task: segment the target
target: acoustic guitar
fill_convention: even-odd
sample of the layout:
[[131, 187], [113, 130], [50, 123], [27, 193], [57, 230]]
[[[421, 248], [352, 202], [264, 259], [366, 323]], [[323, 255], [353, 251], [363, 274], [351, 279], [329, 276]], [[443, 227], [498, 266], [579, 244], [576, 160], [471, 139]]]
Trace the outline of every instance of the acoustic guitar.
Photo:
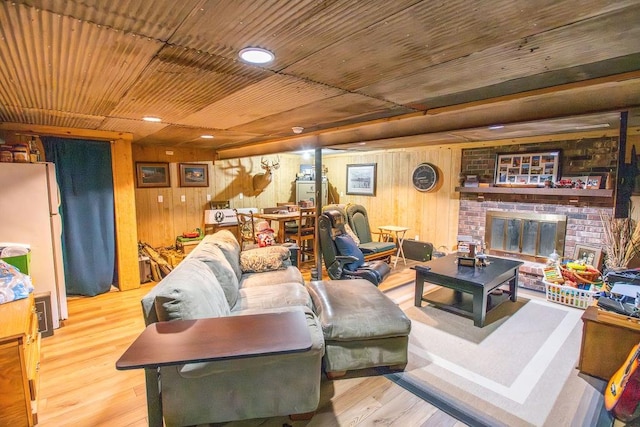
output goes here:
[[605, 391], [604, 402], [605, 400], [605, 408], [616, 418], [625, 422], [629, 422], [640, 416], [640, 371], [638, 370], [640, 353], [640, 344], [637, 344], [631, 351], [625, 362], [620, 368], [611, 378]]

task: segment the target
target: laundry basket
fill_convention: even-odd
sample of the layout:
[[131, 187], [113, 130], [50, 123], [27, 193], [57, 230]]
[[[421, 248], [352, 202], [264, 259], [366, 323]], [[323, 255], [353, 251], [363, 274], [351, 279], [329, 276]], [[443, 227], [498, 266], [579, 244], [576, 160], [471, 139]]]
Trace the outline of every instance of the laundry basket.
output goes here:
[[549, 282], [543, 281], [546, 288], [546, 299], [553, 302], [581, 309], [585, 309], [593, 304], [594, 298], [598, 291], [596, 285], [585, 285], [589, 289], [581, 289]]

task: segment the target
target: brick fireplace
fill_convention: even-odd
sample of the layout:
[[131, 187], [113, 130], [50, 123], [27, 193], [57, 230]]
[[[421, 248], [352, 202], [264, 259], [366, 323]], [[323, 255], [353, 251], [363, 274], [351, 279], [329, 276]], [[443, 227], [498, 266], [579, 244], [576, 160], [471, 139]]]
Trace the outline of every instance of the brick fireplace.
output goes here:
[[[601, 248], [604, 237], [604, 231], [600, 216], [601, 212], [612, 215], [614, 198], [610, 195], [595, 196], [587, 190], [583, 190], [554, 194], [554, 189], [523, 189], [513, 188], [506, 192], [493, 192], [489, 189], [477, 188], [469, 192], [461, 191], [458, 225], [458, 234], [471, 236], [476, 241], [486, 240], [487, 212], [497, 212], [522, 213], [524, 218], [541, 218], [545, 215], [554, 215], [566, 217], [566, 230], [563, 241], [557, 252], [564, 257], [573, 258], [576, 245], [583, 245]], [[610, 179], [615, 179], [617, 152], [617, 138], [606, 138], [560, 141], [553, 142], [553, 149], [561, 149], [561, 161], [562, 175], [610, 175]], [[492, 183], [497, 153], [539, 151], [548, 149], [551, 144], [533, 144], [531, 145], [505, 146], [489, 148], [465, 149], [462, 154], [462, 175], [476, 174], [484, 183]], [[546, 260], [546, 253], [536, 256], [500, 253], [494, 250], [495, 255], [501, 255], [524, 260], [525, 264], [520, 268], [519, 286], [541, 291], [545, 290], [542, 280], [542, 266]]]
[[[463, 198], [460, 202], [460, 212], [458, 230], [460, 235], [469, 235], [476, 240], [480, 241], [485, 238], [487, 211], [503, 211], [514, 212], [563, 215], [567, 217], [566, 231], [562, 256], [573, 258], [576, 244], [597, 247], [601, 247], [604, 236], [603, 228], [600, 217], [600, 211], [612, 214], [612, 208], [608, 208], [592, 206], [574, 206], [561, 204], [521, 202], [511, 202], [480, 200], [474, 200], [470, 198]], [[541, 281], [542, 277], [541, 265], [546, 262], [546, 258], [540, 257], [535, 261], [528, 260], [525, 256], [512, 255], [507, 256], [524, 260], [525, 264], [520, 269], [520, 286], [532, 289], [544, 291], [544, 286]]]

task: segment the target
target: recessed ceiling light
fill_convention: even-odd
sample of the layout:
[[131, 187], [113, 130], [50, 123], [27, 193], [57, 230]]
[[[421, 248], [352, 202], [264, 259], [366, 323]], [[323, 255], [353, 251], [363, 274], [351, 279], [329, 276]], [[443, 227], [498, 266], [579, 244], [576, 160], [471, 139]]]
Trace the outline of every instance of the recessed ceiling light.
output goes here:
[[292, 129], [293, 133], [298, 134], [302, 133], [304, 129], [303, 127], [297, 126], [293, 126]]
[[205, 134], [207, 135], [201, 135], [200, 137], [203, 139], [213, 139], [214, 137], [215, 136], [211, 135]]
[[489, 126], [488, 129], [493, 130], [501, 129], [504, 128], [504, 125], [491, 125], [493, 126]]
[[586, 125], [576, 126], [575, 129], [582, 130], [590, 129], [607, 128], [611, 126], [607, 123], [604, 123], [602, 124]]
[[161, 118], [157, 117], [150, 116], [146, 116], [142, 118], [144, 121], [153, 122], [161, 122]]
[[240, 58], [247, 62], [257, 64], [262, 64], [270, 62], [275, 59], [275, 55], [268, 50], [261, 48], [253, 47], [249, 47], [241, 50], [239, 53]]

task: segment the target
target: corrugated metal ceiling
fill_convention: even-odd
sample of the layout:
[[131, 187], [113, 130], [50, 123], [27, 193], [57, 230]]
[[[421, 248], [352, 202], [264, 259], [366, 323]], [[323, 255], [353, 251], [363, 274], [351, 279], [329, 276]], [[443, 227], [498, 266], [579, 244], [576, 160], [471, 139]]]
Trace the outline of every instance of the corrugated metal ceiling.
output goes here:
[[[553, 0], [434, 1], [402, 0], [340, 1], [170, 0], [69, 0], [0, 2], [0, 121], [125, 132], [133, 133], [135, 143], [214, 148], [220, 150], [249, 146], [247, 154], [276, 151], [280, 147], [304, 147], [381, 140], [380, 147], [407, 143], [406, 135], [422, 135], [422, 140], [447, 143], [483, 137], [479, 130], [462, 134], [457, 129], [478, 128], [493, 122], [519, 122], [553, 118], [568, 114], [599, 113], [640, 106], [640, 94], [608, 89], [617, 83], [589, 84], [569, 97], [575, 105], [563, 105], [563, 97], [520, 96], [520, 92], [631, 72], [630, 79], [640, 79], [640, 1], [577, 0], [560, 2]], [[236, 57], [241, 48], [252, 45], [267, 48], [277, 53], [275, 61], [262, 67], [245, 64]], [[564, 132], [575, 121], [557, 120], [544, 125], [512, 129], [511, 135]], [[465, 113], [434, 116], [430, 110], [477, 101], [486, 102], [482, 114], [474, 108]], [[486, 100], [511, 94], [510, 104], [503, 108]], [[141, 120], [144, 115], [159, 115], [163, 122], [150, 124]], [[292, 135], [291, 126], [305, 127], [303, 135]], [[204, 133], [216, 136], [212, 141], [198, 139]], [[538, 110], [526, 106], [535, 101]], [[598, 97], [595, 103], [584, 97]]]

